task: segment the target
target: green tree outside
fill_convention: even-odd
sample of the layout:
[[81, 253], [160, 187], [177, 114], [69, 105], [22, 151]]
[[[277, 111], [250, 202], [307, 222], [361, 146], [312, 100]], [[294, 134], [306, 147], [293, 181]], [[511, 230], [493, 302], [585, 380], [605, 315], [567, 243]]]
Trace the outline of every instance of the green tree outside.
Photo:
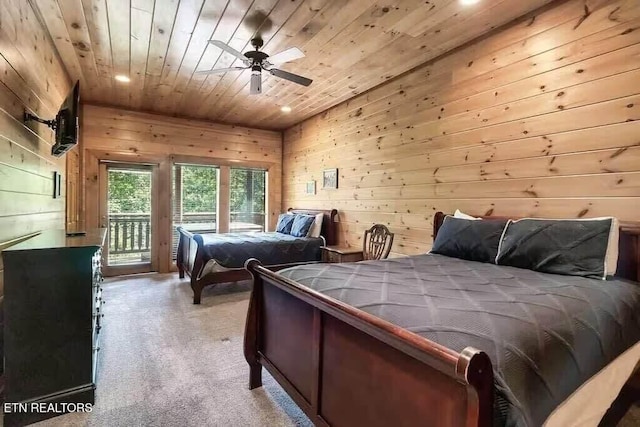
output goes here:
[[264, 213], [265, 209], [265, 190], [266, 172], [262, 170], [242, 169], [231, 169], [230, 180], [230, 210], [234, 213], [238, 212], [249, 213], [257, 212]]
[[217, 207], [217, 190], [218, 186], [217, 177], [217, 168], [205, 166], [198, 166], [184, 165], [182, 168], [182, 197], [183, 209], [185, 213], [198, 213], [215, 212]]
[[[126, 170], [110, 169], [109, 174], [109, 213], [149, 213], [151, 209], [151, 173], [147, 171]], [[203, 213], [216, 212], [217, 208], [218, 174], [217, 168], [206, 166], [182, 165], [182, 205], [185, 213]], [[266, 196], [265, 192], [266, 172], [262, 170], [232, 168], [230, 176], [230, 212], [235, 213], [264, 213]]]
[[148, 171], [126, 170], [110, 169], [108, 173], [108, 201], [109, 213], [149, 213], [151, 210], [151, 173]]

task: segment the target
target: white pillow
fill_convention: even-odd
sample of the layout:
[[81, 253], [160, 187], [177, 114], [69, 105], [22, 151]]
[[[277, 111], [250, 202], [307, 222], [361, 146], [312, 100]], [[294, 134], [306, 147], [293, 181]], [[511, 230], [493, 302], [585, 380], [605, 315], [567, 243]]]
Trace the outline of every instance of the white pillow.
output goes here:
[[620, 225], [619, 220], [613, 216], [612, 227], [610, 231], [607, 250], [605, 260], [605, 276], [608, 275], [614, 276], [617, 270], [617, 266], [619, 255], [619, 233]]
[[473, 217], [473, 216], [466, 214], [457, 209], [456, 210], [453, 216], [456, 218], [471, 220], [481, 220], [482, 218]]
[[320, 213], [316, 215], [315, 214], [315, 218], [307, 234], [307, 237], [320, 237], [321, 233], [322, 224], [324, 216], [324, 213]]

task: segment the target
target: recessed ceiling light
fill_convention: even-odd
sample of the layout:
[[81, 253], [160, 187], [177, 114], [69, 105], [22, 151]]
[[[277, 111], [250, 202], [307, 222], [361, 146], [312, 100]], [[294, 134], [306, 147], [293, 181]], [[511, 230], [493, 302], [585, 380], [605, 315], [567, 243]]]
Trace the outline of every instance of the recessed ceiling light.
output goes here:
[[285, 113], [290, 113], [292, 110], [290, 106], [282, 106], [281, 109], [282, 112]]
[[460, 0], [460, 2], [461, 4], [466, 6], [475, 4], [479, 2], [481, 0]]
[[128, 76], [124, 75], [116, 75], [115, 78], [117, 81], [126, 83], [130, 82], [130, 78]]

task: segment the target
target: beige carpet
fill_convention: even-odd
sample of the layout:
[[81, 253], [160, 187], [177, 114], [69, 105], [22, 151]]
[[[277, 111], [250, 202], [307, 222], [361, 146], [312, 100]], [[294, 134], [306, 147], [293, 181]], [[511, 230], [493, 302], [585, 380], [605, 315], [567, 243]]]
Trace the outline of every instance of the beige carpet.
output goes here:
[[[264, 370], [264, 387], [251, 391], [247, 390], [248, 369], [242, 353], [243, 330], [249, 294], [247, 283], [224, 285], [204, 290], [201, 306], [191, 304], [192, 294], [187, 281], [178, 279], [176, 274], [166, 275], [154, 274], [106, 281], [104, 286], [105, 320], [102, 332], [96, 403], [93, 412], [86, 414], [68, 414], [42, 422], [37, 426], [279, 426], [310, 425], [309, 420]], [[627, 414], [620, 427], [640, 426], [640, 411], [634, 409]]]
[[68, 414], [35, 424], [39, 426], [276, 426], [311, 425], [307, 418], [268, 374], [264, 375], [264, 388], [248, 391], [248, 370], [242, 351], [244, 325], [249, 296], [247, 283], [226, 285], [206, 289], [200, 306], [192, 305], [192, 293], [187, 281], [178, 279], [176, 274], [166, 275], [158, 274], [104, 281], [105, 311], [104, 327], [101, 332], [100, 357], [95, 406], [90, 414]]

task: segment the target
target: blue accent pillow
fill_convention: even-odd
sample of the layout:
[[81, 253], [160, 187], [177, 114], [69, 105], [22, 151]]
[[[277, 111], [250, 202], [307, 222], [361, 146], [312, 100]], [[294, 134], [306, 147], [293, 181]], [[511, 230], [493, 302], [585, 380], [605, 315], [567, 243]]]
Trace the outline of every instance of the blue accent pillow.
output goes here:
[[292, 225], [290, 235], [297, 237], [306, 237], [315, 219], [315, 216], [303, 215], [296, 215]]
[[295, 215], [287, 214], [280, 214], [278, 220], [276, 231], [280, 233], [287, 234], [291, 233], [293, 222], [294, 224]]

